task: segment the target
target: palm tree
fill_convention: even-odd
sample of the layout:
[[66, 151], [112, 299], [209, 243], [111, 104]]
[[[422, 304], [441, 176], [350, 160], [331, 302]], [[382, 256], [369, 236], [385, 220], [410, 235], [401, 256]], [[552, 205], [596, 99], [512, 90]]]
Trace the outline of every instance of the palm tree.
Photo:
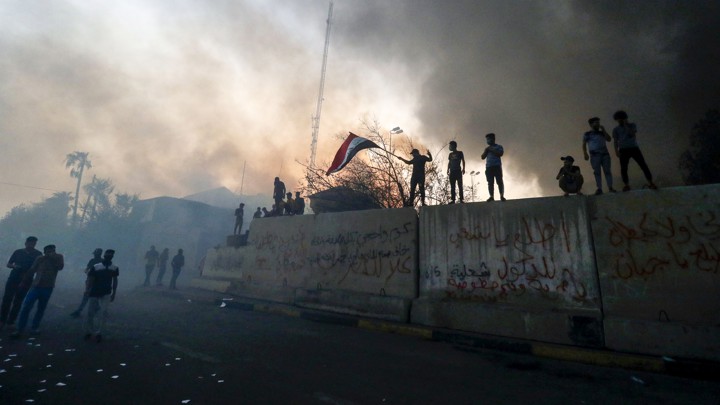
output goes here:
[[83, 187], [88, 196], [85, 203], [83, 206], [83, 211], [79, 222], [83, 223], [89, 208], [91, 212], [88, 221], [96, 217], [98, 203], [104, 209], [110, 208], [111, 204], [109, 198], [110, 194], [114, 191], [114, 184], [108, 179], [97, 178], [94, 174], [92, 180], [92, 181]]
[[74, 228], [76, 224], [80, 189], [83, 173], [85, 168], [90, 168], [93, 166], [88, 158], [90, 152], [84, 152], [76, 151], [67, 155], [66, 154], [65, 164], [66, 168], [70, 168], [70, 176], [77, 179], [77, 183], [74, 202], [72, 220], [72, 227]]
[[130, 214], [132, 210], [133, 206], [139, 199], [138, 194], [133, 194], [121, 193], [115, 195], [116, 202], [115, 205], [115, 215], [121, 218], [127, 218]]

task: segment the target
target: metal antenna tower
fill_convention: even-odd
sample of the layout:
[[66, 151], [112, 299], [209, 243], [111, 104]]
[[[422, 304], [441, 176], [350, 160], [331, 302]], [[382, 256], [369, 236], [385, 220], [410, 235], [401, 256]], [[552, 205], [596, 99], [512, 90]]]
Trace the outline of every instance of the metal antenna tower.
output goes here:
[[312, 126], [313, 130], [312, 137], [311, 146], [310, 167], [315, 167], [315, 163], [316, 157], [318, 136], [320, 123], [321, 112], [323, 100], [324, 87], [326, 72], [326, 68], [330, 38], [332, 14], [333, 10], [333, 1], [331, 0], [329, 6], [324, 51], [318, 97], [317, 101], [316, 112], [314, 116], [312, 116]]

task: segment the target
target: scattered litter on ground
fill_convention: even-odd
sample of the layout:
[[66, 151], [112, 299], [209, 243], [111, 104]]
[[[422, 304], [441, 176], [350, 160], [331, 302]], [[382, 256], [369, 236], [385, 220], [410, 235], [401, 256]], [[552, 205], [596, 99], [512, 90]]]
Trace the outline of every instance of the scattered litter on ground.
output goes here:
[[66, 385], [66, 384], [61, 382], [59, 382], [55, 385], [61, 387], [67, 386]]
[[631, 380], [637, 383], [642, 385], [646, 385], [646, 382], [638, 377], [633, 376], [632, 375]]
[[220, 306], [222, 308], [226, 307], [228, 305], [224, 302], [222, 302]]

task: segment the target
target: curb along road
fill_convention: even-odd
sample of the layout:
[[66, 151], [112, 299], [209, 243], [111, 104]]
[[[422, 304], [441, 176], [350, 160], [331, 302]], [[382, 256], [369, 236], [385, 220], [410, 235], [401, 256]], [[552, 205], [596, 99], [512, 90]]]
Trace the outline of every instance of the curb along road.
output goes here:
[[304, 309], [285, 304], [263, 302], [234, 296], [230, 298], [217, 298], [217, 293], [198, 290], [185, 290], [181, 297], [237, 310], [254, 311], [305, 319], [313, 321], [360, 328], [374, 331], [412, 336], [435, 341], [448, 343], [461, 348], [484, 349], [530, 355], [564, 361], [569, 361], [607, 367], [614, 367], [708, 380], [720, 380], [720, 363], [616, 352], [608, 350], [577, 347], [478, 334], [365, 318], [322, 311]]

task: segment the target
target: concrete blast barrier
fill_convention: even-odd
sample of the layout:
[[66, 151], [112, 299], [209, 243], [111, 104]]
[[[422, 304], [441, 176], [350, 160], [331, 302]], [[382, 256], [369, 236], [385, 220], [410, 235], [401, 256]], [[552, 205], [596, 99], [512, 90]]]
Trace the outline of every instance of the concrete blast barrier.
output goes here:
[[223, 248], [209, 251], [203, 276], [233, 278], [236, 293], [247, 296], [295, 304], [301, 306], [406, 322], [409, 318], [410, 303], [417, 295], [417, 215], [412, 208], [401, 209], [373, 210], [301, 216], [265, 218], [251, 222], [248, 246], [239, 248]]
[[586, 346], [603, 346], [601, 304], [586, 206], [585, 197], [569, 197], [516, 200], [516, 201], [424, 207], [420, 215], [420, 237], [419, 298], [414, 301], [411, 316], [412, 323], [504, 336]]
[[657, 190], [642, 190], [592, 199], [591, 207], [593, 236], [595, 243], [605, 317], [606, 347], [616, 350], [692, 358], [720, 360], [720, 185]]

